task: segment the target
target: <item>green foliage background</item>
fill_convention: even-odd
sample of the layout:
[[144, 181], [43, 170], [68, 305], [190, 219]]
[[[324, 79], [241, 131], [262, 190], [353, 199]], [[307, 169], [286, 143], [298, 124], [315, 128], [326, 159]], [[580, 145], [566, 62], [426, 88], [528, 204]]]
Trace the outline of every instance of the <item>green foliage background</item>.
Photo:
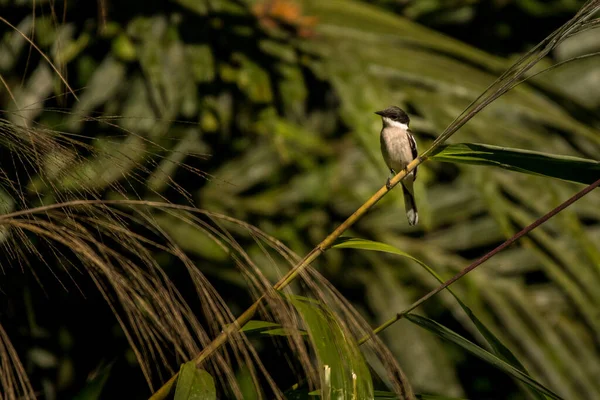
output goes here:
[[[76, 134], [112, 157], [94, 157], [73, 167], [71, 154], [44, 154], [46, 179], [21, 173], [19, 163], [3, 149], [1, 166], [10, 178], [21, 177], [22, 200], [8, 189], [0, 191], [4, 211], [54, 202], [80, 184], [108, 199], [127, 196], [184, 203], [241, 219], [278, 238], [299, 255], [307, 252], [384, 184], [387, 173], [379, 152], [380, 121], [372, 112], [395, 103], [409, 112], [420, 149], [425, 147], [522, 52], [574, 14], [582, 1], [434, 1], [412, 2], [336, 0], [260, 1], [215, 1], [175, 0], [168, 2], [108, 2], [107, 16], [86, 2], [54, 4], [22, 2], [0, 1], [3, 17], [27, 35], [35, 27], [33, 41], [51, 58], [80, 100], [75, 101], [50, 65], [14, 30], [3, 25], [0, 49], [0, 73], [7, 86], [0, 93], [4, 119], [22, 127], [41, 127]], [[600, 284], [600, 198], [594, 192], [454, 286], [453, 290], [515, 354], [533, 376], [567, 399], [600, 398], [599, 324]], [[91, 387], [101, 379], [105, 396], [147, 397], [149, 392], [112, 313], [86, 278], [69, 279], [35, 260], [21, 269], [6, 252], [3, 256], [1, 323], [20, 355], [35, 386], [47, 398], [93, 398]], [[413, 229], [406, 224], [400, 191], [394, 191], [352, 229], [351, 235], [389, 243], [425, 262], [446, 278], [578, 190], [578, 184], [487, 167], [428, 162], [421, 167], [415, 189], [422, 223]], [[591, 57], [539, 75], [493, 103], [457, 133], [451, 141], [481, 143], [598, 160], [600, 156], [598, 125], [600, 59]], [[383, 333], [383, 337], [417, 391], [475, 398], [519, 398], [518, 387], [507, 377], [403, 320]], [[415, 263], [382, 253], [330, 250], [314, 265], [376, 326], [438, 284]], [[247, 285], [228, 256], [202, 234], [165, 213], [155, 219], [208, 277], [236, 315], [248, 305]], [[425, 306], [421, 312], [476, 341], [479, 335], [450, 295], [443, 293]], [[593, 29], [563, 43], [543, 67], [600, 49], [600, 32]], [[155, 257], [185, 295], [194, 291], [168, 255], [157, 253]], [[240, 239], [247, 253], [260, 260], [260, 248], [249, 238]], [[268, 360], [276, 351], [266, 345], [260, 354]], [[282, 382], [295, 383], [283, 373]]]

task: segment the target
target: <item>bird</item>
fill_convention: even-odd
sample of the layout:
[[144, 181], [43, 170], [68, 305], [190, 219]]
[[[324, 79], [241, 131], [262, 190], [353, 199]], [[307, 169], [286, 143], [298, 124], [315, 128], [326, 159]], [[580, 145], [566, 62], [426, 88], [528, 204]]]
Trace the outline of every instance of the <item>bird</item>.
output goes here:
[[[383, 110], [374, 113], [381, 116], [383, 125], [380, 136], [381, 151], [385, 162], [390, 170], [392, 176], [403, 169], [418, 156], [417, 145], [415, 140], [409, 127], [410, 120], [406, 112], [400, 108], [395, 106], [391, 106]], [[409, 225], [416, 225], [418, 222], [418, 215], [413, 186], [413, 183], [417, 175], [417, 167], [401, 181], [406, 213]], [[390, 180], [389, 176], [386, 182], [387, 190], [391, 189]]]

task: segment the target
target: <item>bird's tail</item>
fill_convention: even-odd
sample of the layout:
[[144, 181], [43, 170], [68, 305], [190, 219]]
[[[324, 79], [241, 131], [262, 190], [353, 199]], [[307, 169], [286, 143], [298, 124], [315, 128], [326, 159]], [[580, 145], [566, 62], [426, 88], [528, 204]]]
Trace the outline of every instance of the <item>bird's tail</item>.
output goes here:
[[402, 182], [403, 195], [404, 199], [406, 213], [409, 225], [416, 225], [418, 222], [418, 215], [417, 208], [415, 200], [413, 186], [412, 181]]

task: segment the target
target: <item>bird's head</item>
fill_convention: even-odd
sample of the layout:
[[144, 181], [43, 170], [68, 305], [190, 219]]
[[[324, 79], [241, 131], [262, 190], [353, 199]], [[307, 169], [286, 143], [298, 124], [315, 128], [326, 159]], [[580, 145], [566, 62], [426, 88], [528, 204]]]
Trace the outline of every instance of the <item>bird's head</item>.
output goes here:
[[410, 120], [407, 114], [400, 108], [395, 106], [391, 106], [383, 110], [374, 113], [382, 117], [383, 121], [386, 125], [403, 125], [407, 128]]

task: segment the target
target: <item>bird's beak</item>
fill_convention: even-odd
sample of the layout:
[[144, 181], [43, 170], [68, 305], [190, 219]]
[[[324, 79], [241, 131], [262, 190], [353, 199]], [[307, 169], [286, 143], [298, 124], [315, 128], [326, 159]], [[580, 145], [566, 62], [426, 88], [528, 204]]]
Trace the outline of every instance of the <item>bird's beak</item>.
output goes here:
[[383, 116], [383, 112], [385, 111], [376, 111], [375, 114], [382, 116]]

